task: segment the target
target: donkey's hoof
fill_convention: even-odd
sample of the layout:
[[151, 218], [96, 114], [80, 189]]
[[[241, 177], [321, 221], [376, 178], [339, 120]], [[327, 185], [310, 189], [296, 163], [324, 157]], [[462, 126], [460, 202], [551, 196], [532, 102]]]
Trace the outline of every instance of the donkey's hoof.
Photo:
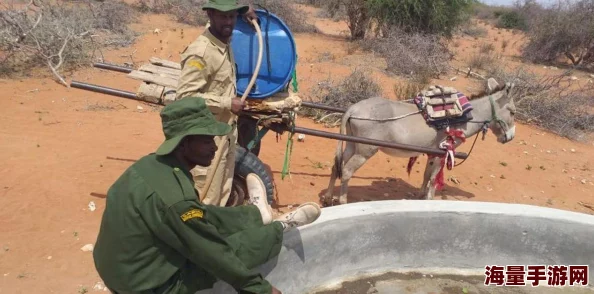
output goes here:
[[321, 198], [321, 202], [324, 207], [328, 207], [333, 205], [333, 197], [331, 196], [325, 196]]

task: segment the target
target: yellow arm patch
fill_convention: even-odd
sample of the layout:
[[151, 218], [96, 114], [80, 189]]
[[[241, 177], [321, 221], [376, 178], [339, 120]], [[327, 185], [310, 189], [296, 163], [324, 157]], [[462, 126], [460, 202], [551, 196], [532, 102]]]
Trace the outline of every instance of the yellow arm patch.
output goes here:
[[181, 219], [185, 222], [191, 219], [196, 218], [202, 218], [204, 213], [203, 212], [202, 210], [198, 209], [192, 209], [181, 215]]
[[205, 65], [202, 61], [198, 60], [190, 60], [187, 65], [190, 66], [197, 68], [199, 70], [201, 70], [205, 68]]

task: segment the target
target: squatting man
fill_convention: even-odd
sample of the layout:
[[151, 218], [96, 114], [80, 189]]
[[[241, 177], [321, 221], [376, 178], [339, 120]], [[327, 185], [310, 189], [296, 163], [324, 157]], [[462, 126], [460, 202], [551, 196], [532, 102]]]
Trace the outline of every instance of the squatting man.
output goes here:
[[284, 232], [315, 221], [321, 214], [321, 208], [315, 203], [306, 203], [274, 220], [271, 208], [266, 201], [265, 186], [256, 174], [247, 175], [247, 190], [254, 200], [253, 204], [236, 207], [223, 207], [201, 203], [190, 170], [196, 166], [209, 166], [217, 150], [214, 137], [226, 135], [233, 130], [230, 125], [216, 120], [202, 97], [187, 97], [165, 106], [160, 114], [165, 140], [156, 151], [143, 157], [129, 167], [108, 190], [105, 207], [93, 255], [96, 269], [111, 293], [124, 294], [165, 293], [188, 294], [211, 288], [217, 280], [225, 281], [240, 293], [276, 294], [281, 293], [254, 269], [278, 255], [281, 249]]

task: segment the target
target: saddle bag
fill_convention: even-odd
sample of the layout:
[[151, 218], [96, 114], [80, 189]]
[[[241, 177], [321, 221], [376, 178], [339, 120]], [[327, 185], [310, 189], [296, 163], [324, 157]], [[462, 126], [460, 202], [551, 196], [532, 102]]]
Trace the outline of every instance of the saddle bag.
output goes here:
[[422, 98], [422, 102], [424, 110], [429, 118], [434, 119], [441, 119], [445, 118], [460, 117], [465, 113], [460, 102], [460, 98], [456, 89], [449, 87], [430, 86], [427, 90], [421, 91], [420, 95]]

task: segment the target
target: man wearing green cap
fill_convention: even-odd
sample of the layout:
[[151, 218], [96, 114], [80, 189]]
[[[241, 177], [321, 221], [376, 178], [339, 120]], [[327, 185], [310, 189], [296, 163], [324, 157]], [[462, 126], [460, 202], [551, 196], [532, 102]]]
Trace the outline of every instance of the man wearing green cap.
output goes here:
[[[209, 24], [206, 30], [181, 53], [181, 72], [176, 93], [176, 99], [192, 96], [199, 96], [205, 98], [208, 106], [218, 120], [232, 126], [232, 131], [226, 136], [219, 137], [215, 139], [218, 149], [217, 159], [209, 167], [196, 167], [192, 172], [197, 189], [202, 192], [203, 202], [209, 204], [225, 206], [231, 193], [235, 163], [235, 149], [238, 138], [237, 117], [245, 106], [237, 96], [235, 59], [230, 44], [230, 40], [238, 15], [244, 15], [246, 20], [257, 19], [256, 15], [249, 5], [239, 5], [236, 0], [209, 0], [203, 7], [209, 17]], [[209, 173], [213, 180], [207, 180]], [[208, 184], [208, 188], [204, 187]]]
[[271, 207], [267, 204], [264, 185], [254, 173], [247, 176], [248, 192], [254, 196], [254, 204], [236, 207], [221, 207], [204, 204], [199, 201], [190, 170], [197, 165], [208, 166], [212, 160], [217, 149], [213, 137], [227, 135], [232, 127], [216, 120], [202, 98], [188, 97], [165, 106], [161, 113], [163, 129], [166, 139], [156, 152], [143, 157], [129, 167], [109, 189], [99, 232], [93, 254], [96, 269], [110, 291], [119, 294], [169, 293], [184, 294], [211, 288], [217, 280], [225, 281], [241, 293], [281, 293], [253, 269], [274, 257], [280, 252], [284, 232], [296, 227], [311, 223], [319, 217], [321, 210], [316, 203], [305, 203], [295, 210], [273, 220]]

